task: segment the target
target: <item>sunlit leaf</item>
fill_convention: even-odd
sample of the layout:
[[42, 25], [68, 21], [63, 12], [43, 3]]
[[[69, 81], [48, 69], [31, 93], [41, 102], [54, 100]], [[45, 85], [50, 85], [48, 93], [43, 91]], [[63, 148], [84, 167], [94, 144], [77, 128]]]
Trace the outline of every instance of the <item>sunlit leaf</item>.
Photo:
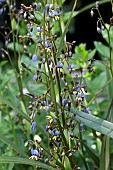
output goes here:
[[100, 42], [95, 41], [94, 44], [96, 49], [101, 56], [105, 58], [109, 58], [110, 57], [109, 48]]
[[[15, 51], [18, 52], [22, 53], [23, 51], [23, 46], [20, 44], [16, 42], [15, 45]], [[12, 51], [14, 51], [14, 43], [12, 42], [10, 43], [8, 43], [7, 48], [11, 50]]]

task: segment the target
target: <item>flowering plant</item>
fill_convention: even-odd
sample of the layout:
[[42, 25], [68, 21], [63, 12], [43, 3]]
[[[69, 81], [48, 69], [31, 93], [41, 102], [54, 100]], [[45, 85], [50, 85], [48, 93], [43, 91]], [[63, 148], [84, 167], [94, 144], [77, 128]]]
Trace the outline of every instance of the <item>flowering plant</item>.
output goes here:
[[[70, 42], [66, 42], [66, 35], [78, 1], [76, 0], [67, 22], [66, 24], [63, 19], [64, 15], [62, 7], [62, 3], [56, 2], [51, 3], [45, 1], [41, 2], [36, 2], [29, 6], [21, 4], [21, 9], [17, 12], [14, 3], [11, 7], [9, 0], [8, 3], [11, 22], [11, 32], [6, 34], [5, 41], [6, 48], [2, 49], [3, 53], [7, 55], [13, 69], [11, 74], [16, 75], [16, 83], [13, 83], [13, 79], [9, 84], [13, 85], [13, 90], [18, 88], [19, 93], [16, 92], [14, 104], [11, 103], [12, 99], [12, 95], [10, 101], [4, 97], [5, 91], [1, 92], [1, 101], [3, 102], [2, 111], [9, 112], [9, 107], [5, 107], [4, 104], [8, 105], [15, 111], [13, 116], [14, 121], [18, 123], [17, 130], [15, 125], [12, 121], [11, 114], [7, 114], [11, 123], [15, 145], [1, 135], [0, 138], [5, 143], [9, 144], [12, 149], [22, 156], [15, 158], [13, 153], [7, 157], [2, 156], [2, 163], [12, 162], [22, 164], [32, 165], [37, 169], [56, 169], [71, 170], [83, 168], [88, 169], [93, 167], [88, 159], [87, 152], [90, 156], [94, 166], [99, 167], [104, 170], [106, 166], [110, 167], [109, 160], [103, 162], [101, 161], [111, 154], [105, 151], [105, 157], [103, 152], [104, 148], [109, 149], [110, 138], [113, 138], [113, 127], [111, 115], [112, 109], [112, 93], [110, 97], [110, 105], [107, 113], [106, 120], [93, 115], [94, 109], [97, 114], [98, 109], [94, 108], [96, 106], [96, 99], [105, 88], [106, 87], [111, 88], [112, 78], [113, 77], [112, 64], [111, 36], [112, 18], [110, 26], [105, 24], [99, 11], [99, 4], [97, 1], [95, 6], [91, 10], [91, 16], [94, 16], [95, 10], [99, 13], [99, 18], [97, 22], [97, 31], [99, 34], [106, 35], [109, 46], [109, 58], [106, 63], [102, 62], [109, 69], [109, 80], [106, 81], [105, 84], [95, 91], [91, 86], [95, 80], [95, 75], [100, 76], [98, 69], [98, 65], [93, 58], [95, 54], [96, 50], [86, 50], [86, 45], [84, 44], [76, 45], [76, 41]], [[17, 133], [21, 128], [21, 136], [24, 132], [25, 134], [23, 138], [24, 148], [22, 152], [19, 148], [19, 143], [17, 139]], [[87, 138], [91, 138], [90, 131], [87, 136], [87, 131], [92, 129], [91, 135], [98, 140], [97, 147], [99, 151], [99, 155], [95, 153], [96, 149], [87, 145], [93, 143], [92, 146], [96, 146], [96, 139], [88, 139], [92, 142], [87, 143]], [[95, 44], [96, 49], [100, 52], [98, 43], [96, 41]], [[14, 60], [10, 56], [12, 50], [14, 53]], [[105, 102], [106, 98], [102, 96], [102, 101]], [[98, 158], [100, 153], [103, 158]], [[82, 166], [81, 164], [80, 157], [82, 158]], [[21, 122], [21, 127], [19, 127], [19, 122]], [[12, 167], [16, 168], [13, 163]], [[98, 147], [100, 143], [101, 150], [99, 147]], [[85, 133], [85, 140], [83, 139]], [[75, 53], [73, 51], [75, 47]], [[96, 81], [95, 86], [98, 81]]]

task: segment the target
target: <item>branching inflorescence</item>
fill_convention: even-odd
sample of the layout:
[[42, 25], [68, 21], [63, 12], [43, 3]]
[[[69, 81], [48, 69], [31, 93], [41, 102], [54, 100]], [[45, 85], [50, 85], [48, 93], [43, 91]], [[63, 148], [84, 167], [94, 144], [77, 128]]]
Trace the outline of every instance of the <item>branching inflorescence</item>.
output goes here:
[[[28, 96], [34, 100], [30, 103], [29, 107], [31, 122], [31, 129], [33, 132], [38, 131], [37, 126], [38, 122], [37, 119], [37, 115], [44, 114], [46, 115], [47, 123], [45, 130], [48, 139], [49, 145], [49, 151], [48, 151], [42, 147], [38, 139], [34, 141], [27, 141], [24, 146], [30, 145], [31, 151], [31, 155], [30, 159], [41, 160], [48, 162], [54, 167], [61, 169], [65, 169], [65, 159], [68, 159], [71, 169], [77, 168], [76, 163], [73, 156], [77, 151], [80, 145], [80, 140], [74, 133], [74, 131], [77, 127], [77, 122], [73, 119], [76, 117], [76, 110], [81, 110], [89, 115], [89, 109], [85, 107], [85, 94], [87, 93], [86, 86], [83, 80], [83, 72], [82, 67], [76, 69], [73, 63], [72, 47], [76, 42], [69, 43], [67, 42], [59, 46], [59, 40], [58, 36], [54, 32], [54, 27], [55, 23], [59, 21], [62, 14], [61, 8], [56, 4], [45, 4], [44, 6], [40, 3], [35, 3], [34, 6], [25, 7], [22, 3], [20, 13], [24, 18], [27, 25], [28, 31], [27, 35], [21, 36], [20, 34], [19, 38], [21, 43], [26, 39], [26, 42], [30, 40], [36, 43], [36, 51], [31, 58], [31, 62], [38, 62], [38, 67], [35, 74], [33, 76], [33, 81], [36, 81], [38, 83], [44, 83], [46, 86], [46, 93], [38, 96], [35, 94], [27, 93]], [[83, 123], [79, 124], [80, 128], [79, 131], [83, 132], [84, 130]], [[21, 64], [24, 69], [28, 69], [24, 63]], [[39, 22], [37, 19], [38, 17], [42, 19]], [[24, 45], [26, 51], [28, 48]], [[49, 157], [46, 156], [49, 154]], [[58, 56], [59, 50], [60, 52]]]

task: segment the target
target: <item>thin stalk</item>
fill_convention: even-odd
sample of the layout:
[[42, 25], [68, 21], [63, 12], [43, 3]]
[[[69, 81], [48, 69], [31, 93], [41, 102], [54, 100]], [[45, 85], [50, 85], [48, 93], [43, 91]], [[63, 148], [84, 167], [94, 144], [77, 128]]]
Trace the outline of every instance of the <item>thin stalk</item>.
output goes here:
[[[14, 50], [14, 55], [16, 63], [16, 70], [17, 72], [16, 77], [19, 89], [20, 93], [20, 96], [26, 110], [26, 106], [24, 98], [23, 93], [22, 81], [20, 76], [19, 73], [18, 60], [17, 53], [16, 52], [16, 48], [15, 35], [14, 31], [12, 30], [12, 35]], [[11, 22], [13, 18], [10, 8], [10, 2], [9, 0], [8, 6], [9, 6], [10, 20]], [[10, 57], [10, 60], [12, 63], [11, 59]], [[12, 29], [12, 27], [10, 28]], [[14, 70], [14, 67], [13, 68]]]
[[[89, 170], [86, 160], [84, 156], [84, 154], [83, 143], [81, 143], [81, 149], [82, 151], [81, 155], [85, 166], [86, 170]], [[80, 131], [80, 125], [79, 127], [79, 131], [80, 141], [83, 141], [82, 137], [82, 133]]]
[[[43, 41], [44, 49], [45, 57], [48, 69], [49, 75], [51, 82], [51, 84], [52, 94], [51, 94], [53, 98], [54, 104], [54, 109], [56, 113], [57, 121], [57, 122], [61, 136], [64, 144], [66, 148], [65, 149], [66, 153], [69, 149], [69, 147], [64, 134], [62, 128], [61, 123], [59, 119], [59, 114], [57, 108], [56, 96], [55, 91], [54, 84], [51, 71], [50, 70], [48, 59], [48, 57], [46, 53], [47, 53], [45, 47], [45, 15], [44, 13], [43, 24], [43, 34], [44, 32], [43, 36], [44, 34]], [[72, 158], [72, 156], [70, 156], [69, 159], [70, 162], [73, 169], [75, 166], [75, 164]]]
[[110, 69], [112, 78], [113, 78], [113, 74], [112, 63], [112, 57], [111, 52], [110, 39], [110, 31], [111, 25], [108, 30], [107, 28], [108, 37], [109, 49], [110, 61]]
[[98, 8], [97, 9], [98, 13], [101, 20], [107, 32], [108, 36], [108, 40], [109, 48], [110, 62], [110, 69], [111, 75], [113, 78], [113, 74], [112, 63], [112, 57], [111, 52], [110, 39], [110, 30], [111, 26], [110, 24], [109, 28], [107, 28], [102, 17]]
[[113, 78], [107, 82], [95, 95], [89, 102], [86, 107], [89, 107], [90, 105], [95, 99], [104, 89], [113, 79]]
[[[65, 121], [64, 112], [62, 108], [62, 101], [61, 90], [60, 81], [58, 73], [57, 68], [55, 67], [56, 79], [57, 79], [58, 89], [60, 102], [61, 108], [61, 113], [62, 117], [63, 127], [65, 127]], [[56, 57], [54, 54], [54, 53], [53, 51], [53, 56], [55, 64], [55, 65], [56, 67], [57, 66]]]

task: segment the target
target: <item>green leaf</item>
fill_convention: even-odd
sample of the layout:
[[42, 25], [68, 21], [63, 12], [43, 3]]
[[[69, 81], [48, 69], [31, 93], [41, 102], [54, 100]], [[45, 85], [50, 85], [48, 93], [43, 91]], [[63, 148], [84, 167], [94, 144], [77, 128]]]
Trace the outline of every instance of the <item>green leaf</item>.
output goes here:
[[[16, 50], [15, 48], [16, 52], [23, 53], [23, 46], [16, 42], [15, 44], [16, 48]], [[14, 43], [12, 42], [8, 44], [7, 47], [9, 49], [12, 51], [14, 51]]]
[[5, 163], [9, 163], [22, 164], [30, 165], [35, 166], [39, 166], [43, 168], [45, 168], [51, 170], [55, 170], [55, 169], [48, 165], [40, 162], [38, 161], [31, 160], [23, 158], [17, 157], [5, 157], [1, 156], [0, 159], [0, 163], [3, 163], [1, 164]]
[[94, 161], [96, 164], [97, 165], [99, 165], [99, 158], [91, 148], [83, 141], [82, 142], [87, 152]]
[[64, 164], [65, 170], [71, 170], [71, 166], [68, 158], [66, 156], [64, 159]]
[[27, 27], [23, 19], [20, 24], [18, 32], [19, 32], [19, 35], [23, 35], [23, 36], [27, 34]]
[[1, 67], [7, 64], [8, 61], [1, 61], [0, 64]]
[[[112, 26], [111, 28], [109, 24], [106, 24], [107, 29], [109, 29], [109, 26], [110, 28], [109, 34], [110, 38], [110, 46], [113, 47], [113, 28]], [[102, 32], [103, 39], [104, 38], [105, 39], [108, 44], [109, 44], [108, 33], [106, 29]]]
[[24, 157], [28, 158], [27, 157], [29, 156], [25, 153], [13, 143], [1, 134], [0, 135], [0, 140], [6, 144], [6, 145], [10, 145], [11, 148], [16, 152]]
[[97, 117], [90, 114], [86, 114], [86, 113], [80, 111], [76, 111], [76, 115], [77, 114], [75, 118], [76, 121], [80, 122], [89, 127], [103, 134], [112, 138], [113, 138], [113, 123], [107, 121]]
[[18, 113], [24, 118], [30, 122], [30, 119], [28, 115], [23, 112], [14, 105], [9, 101], [3, 97], [1, 96], [0, 95], [0, 100], [9, 106]]
[[96, 52], [96, 49], [92, 49], [94, 50], [89, 51], [87, 58], [88, 60], [93, 58]]
[[109, 148], [110, 150], [109, 145], [109, 137], [104, 136], [102, 142], [102, 146], [100, 160], [100, 170], [109, 170], [109, 165], [110, 157], [110, 153]]
[[109, 48], [100, 42], [95, 41], [94, 44], [96, 49], [101, 56], [106, 58], [110, 58]]
[[16, 30], [16, 20], [13, 18], [11, 21], [11, 23], [12, 31]]

